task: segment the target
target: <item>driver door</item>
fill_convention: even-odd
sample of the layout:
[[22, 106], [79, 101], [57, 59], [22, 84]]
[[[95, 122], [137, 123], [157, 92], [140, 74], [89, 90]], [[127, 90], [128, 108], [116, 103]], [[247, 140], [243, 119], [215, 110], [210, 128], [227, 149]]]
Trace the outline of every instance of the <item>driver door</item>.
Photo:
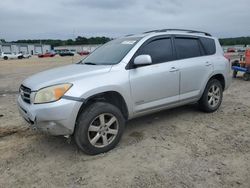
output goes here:
[[145, 42], [136, 53], [134, 57], [131, 61], [133, 62], [135, 57], [142, 55], [150, 55], [152, 59], [152, 64], [150, 65], [135, 67], [129, 70], [129, 76], [130, 80], [131, 92], [134, 108], [134, 113], [136, 114], [164, 107], [170, 104], [177, 103], [179, 100], [179, 70], [174, 60], [175, 58], [173, 48], [172, 41], [173, 40], [169, 37], [159, 38], [155, 38], [151, 40]]

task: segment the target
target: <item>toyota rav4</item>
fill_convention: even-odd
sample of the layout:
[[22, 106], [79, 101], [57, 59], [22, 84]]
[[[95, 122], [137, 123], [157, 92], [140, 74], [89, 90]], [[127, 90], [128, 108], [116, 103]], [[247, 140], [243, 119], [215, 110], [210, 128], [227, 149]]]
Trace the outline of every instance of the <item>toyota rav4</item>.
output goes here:
[[24, 80], [20, 88], [18, 100], [18, 107], [21, 114], [31, 125], [37, 129], [56, 135], [73, 136], [77, 145], [82, 151], [93, 155], [109, 151], [116, 146], [122, 135], [127, 120], [151, 113], [191, 103], [198, 103], [201, 110], [208, 112], [215, 112], [221, 104], [224, 90], [228, 88], [231, 81], [229, 61], [223, 56], [223, 52], [218, 40], [207, 33], [198, 31], [169, 29], [151, 31], [137, 35], [132, 35], [110, 41], [97, 49], [84, 59], [77, 63], [53, 69], [36, 74]]

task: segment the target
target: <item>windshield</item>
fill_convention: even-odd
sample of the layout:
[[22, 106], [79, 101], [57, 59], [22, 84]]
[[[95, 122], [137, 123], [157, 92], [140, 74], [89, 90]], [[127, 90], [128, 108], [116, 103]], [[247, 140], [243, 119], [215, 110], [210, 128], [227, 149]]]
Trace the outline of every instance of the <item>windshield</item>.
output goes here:
[[135, 45], [141, 38], [137, 37], [127, 37], [129, 38], [125, 38], [113, 40], [109, 42], [98, 48], [88, 56], [80, 62], [81, 64], [100, 65], [111, 65], [119, 63], [125, 56]]

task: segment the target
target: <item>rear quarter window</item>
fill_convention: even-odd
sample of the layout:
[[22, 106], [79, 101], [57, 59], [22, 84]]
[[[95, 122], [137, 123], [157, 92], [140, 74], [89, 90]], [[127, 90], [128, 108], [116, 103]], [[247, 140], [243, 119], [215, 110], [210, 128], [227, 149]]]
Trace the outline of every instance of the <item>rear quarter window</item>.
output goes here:
[[206, 56], [207, 55], [211, 55], [215, 54], [216, 50], [216, 47], [214, 39], [207, 38], [201, 37], [200, 40], [205, 51]]

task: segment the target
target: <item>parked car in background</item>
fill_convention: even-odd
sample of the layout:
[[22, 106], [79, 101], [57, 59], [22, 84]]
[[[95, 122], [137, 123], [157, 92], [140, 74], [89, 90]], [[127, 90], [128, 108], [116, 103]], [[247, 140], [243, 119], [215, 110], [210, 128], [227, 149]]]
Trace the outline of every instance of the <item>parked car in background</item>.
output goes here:
[[71, 49], [70, 52], [74, 53], [75, 55], [77, 53], [76, 50]]
[[243, 53], [247, 50], [243, 48], [239, 49], [236, 51], [239, 52]]
[[87, 55], [91, 54], [90, 53], [89, 51], [82, 51], [77, 53], [82, 56]]
[[31, 56], [31, 54], [22, 52], [21, 53], [23, 56], [23, 58], [30, 58]]
[[39, 58], [50, 57], [54, 57], [56, 54], [53, 52], [47, 52], [44, 54], [39, 54], [38, 56]]
[[74, 56], [75, 54], [69, 50], [65, 49], [66, 50], [59, 50], [61, 51], [57, 53], [61, 56]]
[[228, 48], [227, 51], [228, 53], [232, 53], [236, 52], [236, 49], [234, 48]]
[[1, 54], [1, 58], [5, 60], [12, 59], [22, 59], [23, 58], [23, 54], [21, 53], [16, 53], [18, 54], [14, 53], [6, 52], [2, 52]]
[[56, 135], [73, 136], [77, 145], [82, 151], [93, 155], [109, 151], [117, 145], [124, 131], [126, 121], [141, 116], [163, 110], [192, 103], [198, 103], [199, 108], [205, 112], [214, 112], [220, 107], [223, 97], [223, 93], [229, 86], [231, 82], [231, 69], [229, 61], [223, 56], [223, 52], [218, 39], [205, 32], [185, 30], [164, 29], [147, 32], [137, 35], [128, 36], [110, 41], [97, 49], [79, 63], [45, 71], [34, 75], [24, 80], [20, 88], [20, 94], [18, 98], [18, 108], [21, 114], [31, 125], [39, 130]]

